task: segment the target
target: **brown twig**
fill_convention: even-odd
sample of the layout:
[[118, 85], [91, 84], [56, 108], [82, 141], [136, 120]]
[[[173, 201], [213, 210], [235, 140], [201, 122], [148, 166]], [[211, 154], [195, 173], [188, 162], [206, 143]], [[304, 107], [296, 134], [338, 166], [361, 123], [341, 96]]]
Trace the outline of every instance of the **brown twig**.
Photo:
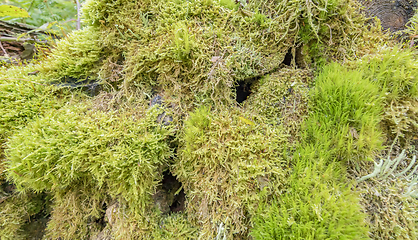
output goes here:
[[0, 46], [6, 57], [9, 57], [8, 53], [6, 51], [1, 43], [1, 40], [0, 42]]

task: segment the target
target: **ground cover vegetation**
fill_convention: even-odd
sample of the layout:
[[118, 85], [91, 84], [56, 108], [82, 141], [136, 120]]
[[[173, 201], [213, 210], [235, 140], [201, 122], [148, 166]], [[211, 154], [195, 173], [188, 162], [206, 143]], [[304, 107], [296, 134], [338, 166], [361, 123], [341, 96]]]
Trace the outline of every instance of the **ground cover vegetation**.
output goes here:
[[312, 1], [156, 0], [134, 1], [87, 0], [82, 8], [85, 27], [58, 41], [55, 48], [36, 61], [24, 66], [3, 65], [0, 69], [0, 239], [25, 239], [36, 236], [41, 239], [412, 239], [417, 237], [417, 152], [417, 52], [414, 41], [417, 29], [416, 17], [412, 17], [405, 30], [397, 35], [382, 31], [379, 20], [370, 21], [362, 15], [359, 4], [355, 1], [325, 0]]

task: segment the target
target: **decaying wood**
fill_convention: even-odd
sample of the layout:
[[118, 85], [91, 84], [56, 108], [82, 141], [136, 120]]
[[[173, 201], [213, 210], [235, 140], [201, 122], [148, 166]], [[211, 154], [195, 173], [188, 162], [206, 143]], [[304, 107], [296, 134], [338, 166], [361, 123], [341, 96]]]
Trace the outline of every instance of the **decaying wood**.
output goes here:
[[364, 7], [364, 12], [367, 17], [376, 17], [380, 19], [382, 26], [383, 30], [391, 29], [389, 30], [393, 32], [405, 29], [405, 25], [408, 21], [414, 14], [414, 11], [417, 6], [417, 0], [360, 0], [360, 2]]
[[52, 36], [51, 34], [36, 27], [20, 23], [15, 23], [3, 21], [0, 20], [0, 43], [2, 48], [0, 52], [0, 57], [3, 56], [0, 60], [7, 61], [11, 61], [10, 58], [15, 59], [30, 60], [34, 55], [36, 50], [34, 45], [37, 43], [45, 44], [49, 43], [45, 40], [40, 40], [39, 37], [44, 36], [50, 36], [56, 39], [56, 36]]

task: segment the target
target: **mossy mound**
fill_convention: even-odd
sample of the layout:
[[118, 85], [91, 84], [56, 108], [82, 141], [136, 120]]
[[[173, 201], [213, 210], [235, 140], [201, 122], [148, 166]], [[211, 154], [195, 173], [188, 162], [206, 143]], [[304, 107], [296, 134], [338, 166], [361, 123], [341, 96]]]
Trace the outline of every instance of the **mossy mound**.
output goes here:
[[[264, 74], [278, 67], [283, 60], [286, 53], [294, 40], [296, 32], [289, 30], [289, 24], [283, 24], [288, 17], [289, 13], [279, 17], [275, 9], [269, 6], [270, 2], [252, 1], [243, 9], [233, 1], [143, 1], [139, 2], [125, 1], [120, 1], [109, 3], [105, 1], [89, 1], [84, 8], [85, 17], [87, 22], [98, 27], [104, 49], [117, 49], [108, 59], [121, 59], [113, 54], [124, 55], [122, 71], [124, 75], [122, 89], [128, 92], [134, 91], [135, 87], [150, 86], [164, 92], [164, 98], [183, 107], [198, 98], [202, 99], [209, 98], [216, 104], [230, 102], [234, 99], [233, 87], [236, 79], [245, 79]], [[102, 69], [101, 76], [107, 80], [111, 75], [111, 69]]]
[[67, 38], [60, 40], [51, 53], [51, 57], [48, 58], [42, 66], [41, 70], [48, 77], [49, 81], [55, 81], [63, 79], [63, 77], [67, 77], [84, 80], [93, 76], [97, 76], [98, 71], [101, 64], [100, 60], [104, 53], [99, 42], [99, 35], [96, 29], [92, 27], [86, 27], [81, 30], [72, 32]]
[[[405, 148], [414, 138], [417, 88], [415, 78], [415, 50], [392, 49], [392, 40], [379, 29], [379, 23], [365, 26], [366, 20], [357, 10], [355, 1], [325, 0], [313, 1], [156, 0], [134, 1], [89, 0], [83, 5], [84, 19], [88, 26], [60, 41], [45, 61], [24, 68], [0, 69], [6, 77], [1, 79], [0, 115], [0, 141], [5, 142], [5, 166], [9, 181], [16, 185], [17, 189], [8, 200], [16, 202], [16, 216], [8, 215], [3, 219], [18, 219], [7, 234], [12, 238], [19, 235], [26, 218], [16, 197], [19, 191], [37, 197], [46, 192], [53, 202], [49, 206], [51, 215], [45, 238], [58, 239], [349, 239], [368, 239], [369, 223], [360, 203], [360, 193], [356, 190], [351, 169], [365, 167], [364, 161], [375, 158], [395, 132]], [[371, 227], [372, 236], [403, 236], [415, 232], [412, 220], [407, 220], [400, 235], [377, 234], [381, 229]], [[249, 86], [250, 97], [239, 100], [237, 96], [242, 85]], [[87, 89], [93, 97], [88, 97], [76, 89]], [[0, 209], [12, 209], [3, 201]], [[387, 44], [383, 49], [372, 44]], [[409, 218], [410, 211], [399, 213]], [[97, 95], [98, 83], [102, 92]]]
[[255, 115], [251, 116], [242, 112], [238, 109], [226, 109], [220, 112], [212, 112], [206, 108], [198, 108], [185, 122], [177, 161], [173, 166], [173, 172], [183, 184], [188, 201], [186, 210], [188, 217], [202, 226], [202, 238], [214, 238], [216, 233], [229, 239], [240, 236], [245, 236], [249, 227], [250, 220], [257, 206], [258, 202], [274, 194], [279, 194], [286, 181], [288, 172], [285, 161], [287, 137], [281, 127], [271, 127], [263, 123], [263, 119]]
[[308, 115], [309, 89], [313, 84], [313, 74], [311, 70], [307, 69], [296, 69], [289, 67], [283, 67], [277, 71], [260, 79], [251, 91], [253, 92], [245, 102], [244, 107], [247, 112], [254, 112], [264, 117], [266, 123], [277, 126], [281, 125], [291, 139], [291, 142], [298, 142], [300, 137], [300, 129], [304, 120]]
[[236, 2], [232, 0], [154, 1], [87, 1], [83, 9], [85, 20], [88, 24], [97, 27], [100, 45], [105, 53], [102, 57], [103, 65], [99, 73], [99, 79], [123, 90], [128, 94], [140, 89], [153, 87], [154, 91], [163, 93], [166, 100], [173, 103], [184, 111], [189, 110], [192, 102], [210, 101], [217, 106], [227, 103], [232, 103], [235, 93], [233, 87], [241, 80], [247, 80], [270, 72], [279, 68], [287, 53], [296, 56], [296, 49], [300, 49], [297, 62], [306, 66], [332, 59], [344, 59], [351, 54], [361, 54], [350, 51], [365, 42], [353, 41], [365, 31], [365, 18], [356, 12], [357, 5], [352, 1], [320, 1], [308, 4], [304, 1], [245, 1]]
[[264, 203], [259, 210], [259, 214], [255, 220], [255, 226], [251, 234], [257, 239], [368, 239], [368, 227], [365, 219], [366, 215], [361, 212], [362, 208], [359, 202], [359, 195], [352, 190], [352, 185], [347, 178], [347, 162], [353, 162], [364, 161], [366, 157], [373, 157], [375, 151], [379, 150], [381, 142], [381, 133], [378, 127], [379, 117], [382, 110], [382, 100], [379, 93], [379, 87], [367, 78], [363, 78], [361, 72], [347, 70], [341, 65], [334, 63], [324, 67], [322, 72], [316, 77], [309, 104], [309, 114], [304, 122], [302, 130], [302, 137], [291, 159], [293, 168], [288, 187], [283, 194], [270, 203]]
[[45, 76], [32, 74], [36, 71], [39, 66], [37, 65], [28, 65], [24, 67], [13, 66], [7, 69], [5, 68], [0, 68], [0, 125], [0, 142], [1, 144], [5, 142], [8, 136], [12, 134], [14, 130], [19, 129], [23, 127], [34, 118], [41, 115], [45, 112], [52, 109], [57, 109], [63, 106], [66, 94], [59, 94], [55, 87], [47, 85], [43, 80]]
[[417, 117], [418, 110], [416, 106], [418, 98], [418, 65], [416, 61], [417, 57], [416, 52], [409, 49], [402, 50], [398, 47], [390, 48], [385, 48], [373, 55], [367, 56], [357, 63], [358, 69], [364, 72], [365, 76], [371, 79], [378, 84], [380, 89], [384, 94], [384, 111], [382, 124], [388, 135], [392, 140], [396, 135], [401, 136], [408, 141], [414, 136], [418, 126]]
[[72, 185], [81, 180], [93, 181], [98, 185], [109, 189], [109, 193], [114, 196], [121, 195], [126, 200], [139, 206], [144, 210], [149, 197], [146, 193], [152, 192], [160, 180], [161, 172], [172, 154], [167, 139], [171, 133], [168, 127], [162, 127], [156, 120], [159, 112], [155, 109], [148, 111], [144, 116], [134, 112], [125, 112], [121, 113], [111, 112], [89, 111], [87, 106], [78, 105], [60, 109], [34, 121], [29, 126], [13, 136], [7, 144], [8, 148], [6, 152], [8, 160], [7, 165], [9, 178], [21, 189], [28, 188], [37, 191], [47, 190], [51, 191], [63, 189]]
[[311, 99], [310, 116], [306, 122], [306, 128], [304, 131], [307, 143], [312, 144], [317, 148], [329, 150], [328, 155], [343, 161], [361, 161], [375, 153], [381, 149], [382, 141], [382, 132], [379, 127], [380, 117], [383, 107], [383, 101], [379, 86], [368, 78], [363, 76], [362, 72], [357, 70], [349, 71], [343, 65], [332, 63], [324, 68], [322, 73], [317, 76]]

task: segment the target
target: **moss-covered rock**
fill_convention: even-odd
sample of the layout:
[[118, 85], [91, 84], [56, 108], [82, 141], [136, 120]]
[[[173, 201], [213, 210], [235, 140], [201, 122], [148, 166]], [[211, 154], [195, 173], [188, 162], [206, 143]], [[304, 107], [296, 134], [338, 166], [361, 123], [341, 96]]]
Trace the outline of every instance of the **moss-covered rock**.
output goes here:
[[61, 107], [65, 101], [63, 101], [57, 93], [55, 88], [44, 83], [44, 76], [40, 74], [36, 75], [35, 74], [29, 75], [31, 73], [37, 71], [40, 66], [31, 64], [24, 67], [15, 66], [8, 68], [0, 68], [0, 143], [4, 143], [14, 130], [22, 128], [33, 119], [52, 109], [57, 109]]

